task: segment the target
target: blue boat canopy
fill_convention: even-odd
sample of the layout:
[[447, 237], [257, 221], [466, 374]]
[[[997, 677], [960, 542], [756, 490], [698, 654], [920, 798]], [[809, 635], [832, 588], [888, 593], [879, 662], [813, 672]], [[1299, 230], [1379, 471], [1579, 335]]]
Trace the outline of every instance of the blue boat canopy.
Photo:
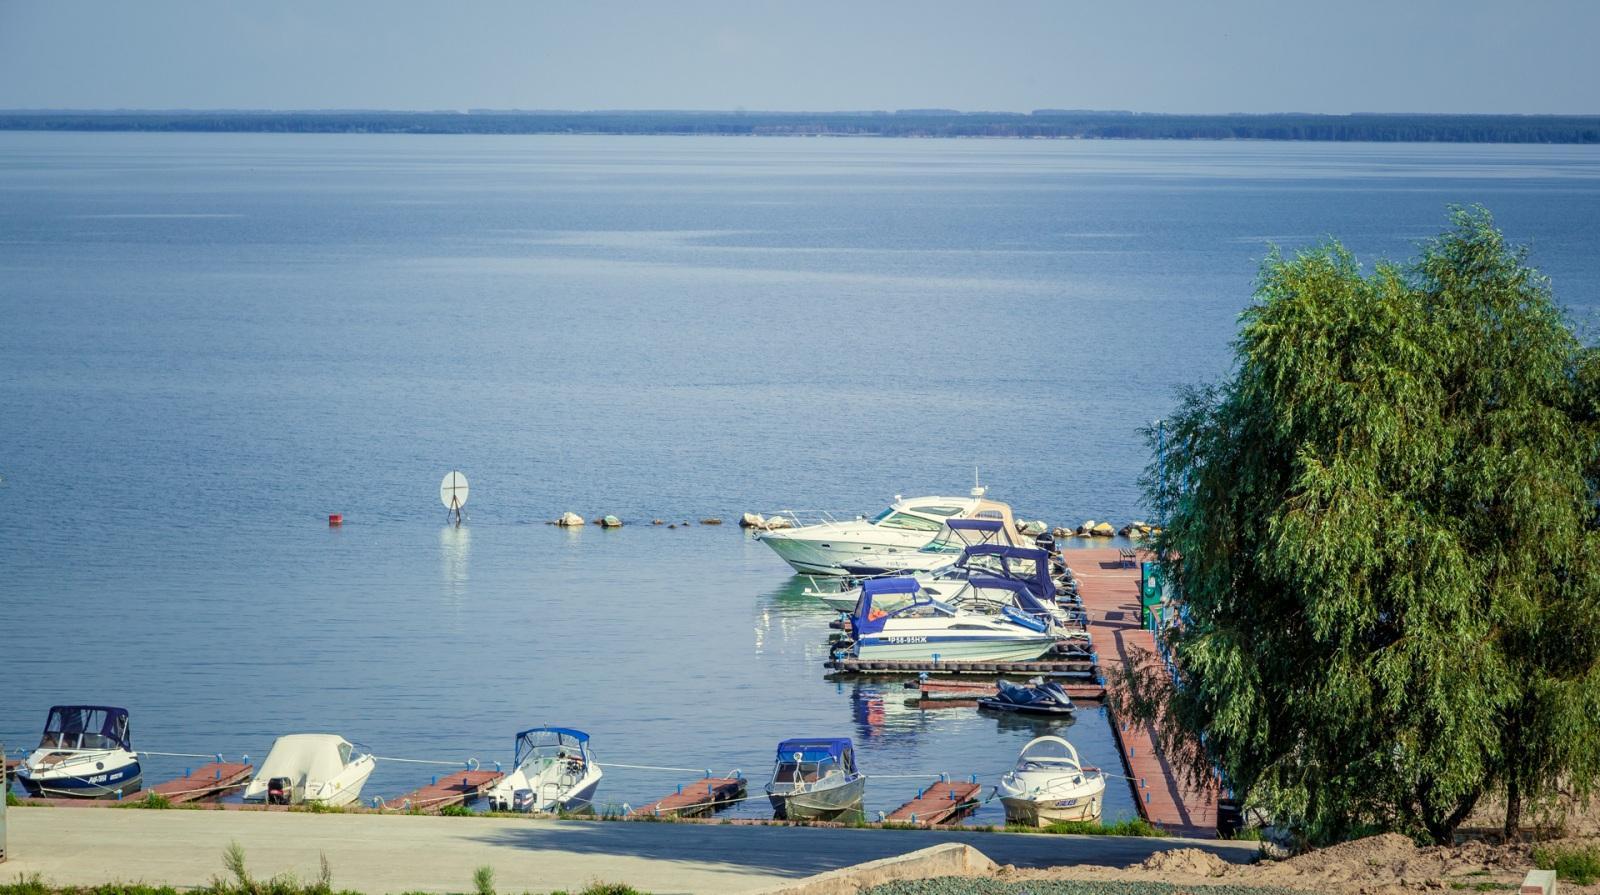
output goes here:
[[781, 741], [777, 748], [777, 762], [794, 762], [797, 752], [800, 756], [799, 761], [805, 763], [820, 762], [830, 758], [842, 762], [854, 746], [850, 738], [799, 738]]
[[1002, 520], [986, 518], [966, 518], [962, 519], [950, 519], [945, 523], [949, 528], [959, 531], [964, 530], [988, 532], [997, 532], [1001, 530], [1003, 525]]
[[41, 743], [43, 748], [120, 749], [132, 751], [128, 709], [119, 707], [90, 705], [67, 705], [51, 707]]
[[579, 753], [587, 754], [587, 744], [590, 738], [587, 733], [572, 728], [560, 727], [539, 727], [522, 731], [517, 734], [514, 763], [520, 766], [524, 756], [539, 748], [562, 747], [575, 747]]
[[[999, 557], [1006, 576], [1027, 584], [1037, 600], [1047, 603], [1054, 602], [1058, 591], [1050, 575], [1049, 554], [1043, 549], [994, 544], [970, 545], [957, 563], [964, 568], [972, 557], [989, 556]], [[1013, 572], [1010, 560], [1023, 560], [1033, 563], [1031, 571], [1025, 574], [1019, 571]]]
[[871, 595], [905, 593], [917, 593], [920, 589], [920, 585], [914, 577], [906, 576], [867, 579], [863, 584], [863, 595]]

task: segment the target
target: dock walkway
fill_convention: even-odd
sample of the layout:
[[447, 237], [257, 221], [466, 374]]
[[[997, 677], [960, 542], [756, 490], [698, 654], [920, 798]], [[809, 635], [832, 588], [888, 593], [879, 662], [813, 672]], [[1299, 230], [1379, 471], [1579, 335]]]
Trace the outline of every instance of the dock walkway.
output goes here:
[[629, 813], [633, 816], [678, 816], [691, 817], [705, 815], [732, 805], [746, 794], [747, 782], [744, 777], [707, 777], [679, 787], [677, 792], [645, 805], [632, 809]]
[[[1095, 647], [1104, 666], [1121, 670], [1128, 668], [1141, 653], [1154, 654], [1154, 635], [1140, 624], [1138, 563], [1130, 568], [1123, 560], [1117, 547], [1063, 550], [1063, 554], [1079, 582], [1081, 596]], [[1172, 766], [1160, 746], [1156, 727], [1128, 722], [1112, 717], [1113, 728], [1139, 809], [1145, 819], [1181, 835], [1205, 838], [1215, 837], [1217, 792], [1211, 788], [1196, 790], [1181, 781], [1181, 772]], [[1107, 672], [1108, 685], [1112, 685], [1112, 673]], [[1140, 559], [1149, 558], [1141, 550]]]
[[975, 782], [964, 782], [939, 780], [918, 792], [916, 797], [902, 805], [886, 816], [886, 822], [922, 824], [932, 826], [954, 822], [974, 810], [980, 804], [977, 797], [981, 787]]
[[461, 770], [439, 775], [429, 784], [406, 794], [383, 802], [384, 807], [391, 809], [429, 813], [435, 813], [447, 806], [462, 805], [476, 800], [505, 775], [501, 771], [479, 770]]

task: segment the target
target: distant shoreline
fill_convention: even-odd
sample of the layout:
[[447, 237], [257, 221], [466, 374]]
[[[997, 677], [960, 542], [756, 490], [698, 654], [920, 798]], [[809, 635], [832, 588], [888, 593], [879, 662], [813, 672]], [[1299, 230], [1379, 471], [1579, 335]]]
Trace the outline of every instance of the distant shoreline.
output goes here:
[[894, 112], [696, 112], [603, 111], [597, 112], [471, 110], [459, 112], [349, 111], [128, 111], [0, 110], [0, 130], [21, 131], [240, 133], [495, 134], [684, 135], [765, 136], [841, 136], [939, 138], [1233, 140], [1559, 144], [1600, 144], [1600, 115], [1471, 115], [1388, 113], [1328, 115], [1306, 113], [1195, 115], [1059, 110], [1039, 110], [1029, 113], [960, 112], [952, 110], [905, 110]]

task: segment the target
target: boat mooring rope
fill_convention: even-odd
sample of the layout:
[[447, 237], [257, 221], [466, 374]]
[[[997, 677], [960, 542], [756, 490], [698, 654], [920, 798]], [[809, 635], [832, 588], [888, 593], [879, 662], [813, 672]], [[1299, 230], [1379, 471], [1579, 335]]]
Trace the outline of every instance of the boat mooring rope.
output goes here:
[[422, 760], [405, 758], [389, 757], [373, 755], [374, 760], [392, 762], [435, 765], [451, 767], [463, 767], [467, 770], [472, 771], [478, 770], [481, 765], [476, 758], [470, 758], [465, 761], [450, 761]]

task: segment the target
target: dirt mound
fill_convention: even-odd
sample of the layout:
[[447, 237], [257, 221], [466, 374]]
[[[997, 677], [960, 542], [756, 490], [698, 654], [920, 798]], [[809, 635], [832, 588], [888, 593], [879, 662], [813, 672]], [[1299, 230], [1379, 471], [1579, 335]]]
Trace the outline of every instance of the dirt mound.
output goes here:
[[1140, 869], [1170, 876], [1199, 877], [1214, 877], [1223, 875], [1230, 869], [1230, 863], [1215, 855], [1195, 848], [1180, 848], [1155, 853], [1138, 865]]
[[1407, 836], [1391, 833], [1348, 842], [1298, 856], [1281, 862], [1260, 864], [1246, 872], [1250, 882], [1275, 883], [1299, 887], [1342, 884], [1361, 884], [1361, 891], [1380, 892], [1390, 887], [1405, 889], [1467, 874], [1512, 870], [1527, 865], [1525, 850], [1473, 842], [1457, 847], [1419, 847]]

